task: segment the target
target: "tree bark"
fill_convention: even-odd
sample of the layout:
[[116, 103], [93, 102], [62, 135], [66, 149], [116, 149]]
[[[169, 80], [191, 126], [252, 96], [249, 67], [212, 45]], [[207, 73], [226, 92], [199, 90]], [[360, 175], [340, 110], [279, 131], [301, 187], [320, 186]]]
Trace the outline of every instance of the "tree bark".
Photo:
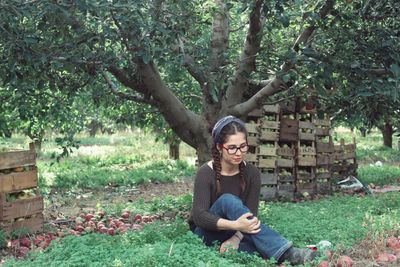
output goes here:
[[359, 129], [361, 133], [361, 135], [364, 139], [366, 137], [367, 129], [363, 127], [362, 127]]
[[389, 122], [385, 122], [385, 124], [381, 127], [380, 128], [381, 131], [383, 136], [383, 145], [388, 147], [392, 148], [393, 138], [393, 132], [394, 134], [393, 125]]
[[101, 125], [98, 121], [94, 120], [93, 120], [89, 123], [88, 127], [89, 129], [89, 133], [90, 137], [95, 137], [97, 133], [101, 126]]
[[169, 158], [175, 160], [179, 160], [180, 158], [180, 142], [171, 142], [169, 145]]

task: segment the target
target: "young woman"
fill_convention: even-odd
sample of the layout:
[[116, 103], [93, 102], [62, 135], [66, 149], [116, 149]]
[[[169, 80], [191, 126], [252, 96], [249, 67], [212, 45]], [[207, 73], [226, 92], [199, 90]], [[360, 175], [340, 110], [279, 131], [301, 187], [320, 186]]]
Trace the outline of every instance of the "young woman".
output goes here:
[[212, 135], [214, 144], [212, 150], [212, 160], [200, 167], [196, 175], [194, 189], [193, 206], [189, 222], [194, 233], [201, 237], [206, 245], [210, 246], [217, 242], [221, 244], [220, 249], [221, 254], [231, 248], [250, 253], [258, 252], [264, 258], [268, 259], [273, 257], [279, 262], [287, 261], [294, 265], [314, 260], [315, 252], [308, 249], [293, 248], [292, 243], [264, 224], [257, 218], [261, 183], [259, 170], [252, 165], [245, 162], [244, 157], [249, 148], [247, 142], [247, 133], [244, 122], [234, 116], [228, 116], [219, 120], [213, 128]]

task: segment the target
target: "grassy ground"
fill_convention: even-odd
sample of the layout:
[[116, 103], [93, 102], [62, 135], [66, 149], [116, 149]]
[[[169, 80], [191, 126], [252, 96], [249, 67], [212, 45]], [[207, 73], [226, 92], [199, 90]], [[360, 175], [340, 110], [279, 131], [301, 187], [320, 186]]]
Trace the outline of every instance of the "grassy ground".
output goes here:
[[[52, 244], [46, 251], [33, 253], [25, 260], [8, 260], [4, 266], [186, 266], [268, 266], [261, 258], [241, 253], [221, 256], [215, 248], [207, 248], [193, 235], [188, 231], [187, 223], [179, 216], [189, 211], [191, 206], [191, 194], [178, 197], [169, 197], [162, 199], [154, 199], [150, 202], [141, 201], [104, 207], [110, 212], [128, 209], [135, 213], [149, 214], [171, 212], [177, 215], [176, 219], [147, 224], [143, 231], [129, 232], [122, 236], [111, 236], [95, 234], [88, 234], [82, 237], [69, 236]], [[44, 151], [39, 161], [41, 184], [48, 188], [58, 187], [68, 189], [79, 187], [98, 189], [110, 183], [125, 185], [156, 181], [173, 181], [194, 173], [193, 161], [194, 151], [185, 146], [182, 148], [183, 160], [179, 162], [168, 161], [167, 146], [153, 141], [153, 137], [142, 133], [122, 134], [113, 137], [101, 136], [95, 138], [81, 137], [82, 146], [73, 156], [55, 164], [52, 159], [57, 151], [51, 142], [44, 145]], [[400, 202], [399, 193], [368, 195], [364, 197], [338, 194], [318, 200], [299, 203], [263, 203], [260, 207], [260, 219], [294, 242], [296, 246], [303, 247], [308, 244], [315, 244], [322, 240], [329, 240], [337, 247], [353, 245], [368, 235], [377, 235], [390, 229], [400, 235]], [[357, 137], [357, 156], [360, 167], [358, 171], [359, 177], [363, 182], [381, 185], [395, 182], [400, 178], [399, 164], [400, 158], [398, 149], [382, 149], [377, 133], [374, 133], [364, 139]], [[13, 146], [25, 141], [22, 137], [10, 140], [0, 140], [0, 146]], [[350, 133], [339, 132], [348, 142], [351, 138]], [[381, 160], [382, 166], [371, 166]]]

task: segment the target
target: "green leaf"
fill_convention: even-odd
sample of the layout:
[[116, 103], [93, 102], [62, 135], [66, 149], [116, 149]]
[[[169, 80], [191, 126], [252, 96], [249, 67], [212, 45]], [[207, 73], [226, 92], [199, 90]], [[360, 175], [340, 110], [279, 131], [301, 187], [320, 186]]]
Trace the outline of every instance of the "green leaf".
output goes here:
[[398, 65], [394, 63], [395, 64], [391, 64], [390, 69], [393, 73], [395, 75], [393, 76], [399, 77], [400, 75], [400, 69], [399, 65]]

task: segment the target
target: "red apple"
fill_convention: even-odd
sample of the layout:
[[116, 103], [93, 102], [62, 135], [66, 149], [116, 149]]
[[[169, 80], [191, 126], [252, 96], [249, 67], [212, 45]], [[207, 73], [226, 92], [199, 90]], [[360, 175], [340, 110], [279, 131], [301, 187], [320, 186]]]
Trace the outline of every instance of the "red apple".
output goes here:
[[118, 226], [118, 231], [122, 234], [126, 233], [127, 229], [125, 226], [120, 226], [119, 228]]
[[33, 242], [35, 246], [39, 246], [40, 243], [45, 240], [44, 236], [40, 235], [38, 235], [33, 241]]
[[130, 212], [128, 211], [124, 211], [121, 215], [122, 218], [127, 219], [130, 217]]
[[83, 226], [79, 225], [75, 227], [75, 230], [79, 232], [83, 232], [85, 229]]
[[20, 239], [20, 245], [25, 247], [30, 248], [31, 246], [31, 240], [26, 237], [24, 237]]
[[27, 256], [25, 255], [29, 252], [29, 248], [24, 246], [20, 247], [18, 251], [18, 255], [22, 257]]
[[107, 232], [108, 234], [113, 236], [114, 234], [115, 236], [115, 229], [111, 227], [109, 228], [108, 228]]
[[151, 221], [151, 220], [150, 216], [146, 216], [148, 215], [144, 216], [143, 215], [142, 219], [144, 223], [152, 222]]
[[375, 259], [378, 263], [386, 263], [393, 262], [397, 261], [397, 256], [393, 254], [384, 253], [380, 253]]
[[134, 222], [140, 222], [142, 219], [142, 215], [138, 214], [137, 213], [134, 217]]
[[61, 231], [57, 231], [57, 233], [56, 233], [58, 237], [62, 238], [63, 236], [64, 238], [64, 233]]
[[398, 238], [394, 237], [389, 237], [387, 240], [387, 247], [391, 248], [392, 249], [400, 249], [400, 240]]
[[85, 220], [87, 221], [91, 221], [94, 217], [94, 215], [90, 213], [88, 213], [87, 215], [86, 213]]
[[98, 217], [103, 218], [104, 217], [106, 213], [104, 211], [100, 211], [97, 213]]
[[325, 261], [320, 262], [318, 266], [319, 267], [329, 267], [329, 262], [325, 260]]
[[341, 256], [338, 261], [337, 267], [350, 267], [354, 264], [353, 263], [352, 259], [348, 256]]
[[107, 233], [108, 230], [109, 229], [104, 226], [100, 228], [99, 231], [101, 233]]

